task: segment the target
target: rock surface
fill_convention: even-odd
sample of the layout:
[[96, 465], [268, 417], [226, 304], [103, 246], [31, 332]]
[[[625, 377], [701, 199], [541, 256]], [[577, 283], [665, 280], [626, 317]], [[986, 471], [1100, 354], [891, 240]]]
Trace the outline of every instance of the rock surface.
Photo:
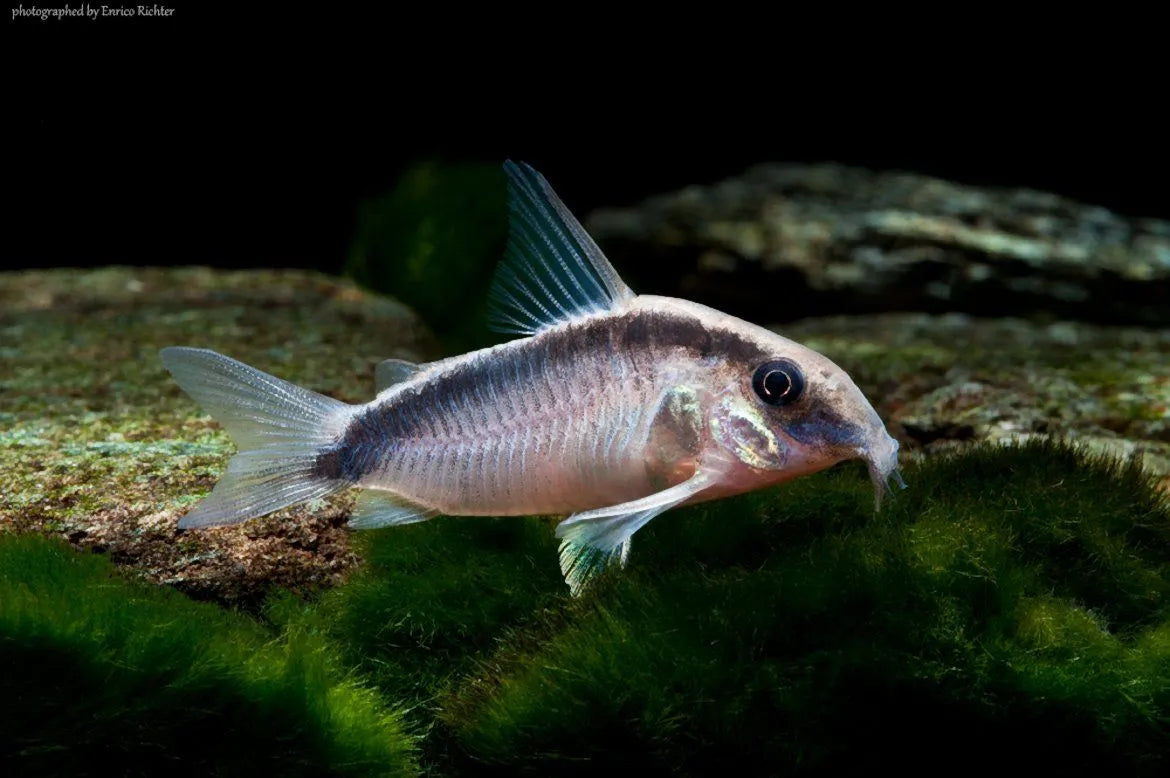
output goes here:
[[1048, 314], [1053, 318], [1165, 326], [1170, 324], [1170, 221], [1127, 217], [1040, 191], [984, 189], [908, 173], [881, 173], [836, 165], [770, 165], [756, 166], [737, 178], [654, 197], [634, 207], [596, 211], [586, 225], [610, 257], [639, 287], [696, 300], [760, 321], [787, 321], [814, 315], [892, 311], [961, 312], [986, 316]]
[[1037, 436], [1061, 437], [1121, 459], [1138, 457], [1170, 492], [1170, 329], [1105, 326], [1065, 321], [1042, 325], [1018, 319], [976, 319], [965, 315], [888, 314], [810, 319], [774, 328], [780, 333], [828, 355], [850, 373], [908, 452], [930, 452], [973, 441], [1009, 442]]
[[185, 509], [211, 488], [234, 448], [226, 434], [177, 387], [156, 356], [163, 345], [188, 345], [212, 348], [311, 389], [355, 403], [373, 397], [373, 366], [382, 358], [422, 359], [435, 355], [427, 329], [401, 304], [366, 292], [348, 282], [299, 271], [216, 271], [200, 268], [169, 269], [109, 268], [91, 271], [65, 270], [0, 274], [0, 469], [6, 481], [0, 492], [0, 530], [25, 529], [61, 534], [77, 546], [106, 551], [115, 562], [194, 595], [242, 605], [252, 605], [272, 586], [296, 589], [332, 583], [355, 561], [344, 525], [349, 506], [344, 496], [311, 510], [302, 505], [238, 526], [179, 533], [176, 522]]

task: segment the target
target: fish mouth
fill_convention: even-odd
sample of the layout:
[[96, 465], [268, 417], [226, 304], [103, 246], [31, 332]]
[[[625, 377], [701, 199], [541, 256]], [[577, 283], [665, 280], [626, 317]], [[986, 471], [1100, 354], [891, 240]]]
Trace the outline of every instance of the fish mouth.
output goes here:
[[894, 496], [894, 491], [890, 483], [891, 479], [901, 489], [906, 489], [907, 485], [902, 477], [898, 464], [899, 443], [885, 432], [885, 440], [880, 446], [867, 448], [863, 456], [866, 462], [875, 491], [875, 512], [880, 511], [884, 495]]

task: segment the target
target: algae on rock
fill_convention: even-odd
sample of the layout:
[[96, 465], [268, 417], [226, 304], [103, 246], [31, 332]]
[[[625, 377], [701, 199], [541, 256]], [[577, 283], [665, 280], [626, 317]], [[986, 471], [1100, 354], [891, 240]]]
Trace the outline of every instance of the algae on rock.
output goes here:
[[334, 582], [355, 560], [343, 524], [347, 514], [345, 497], [327, 501], [324, 506], [299, 506], [238, 526], [179, 534], [176, 519], [213, 485], [234, 448], [225, 432], [177, 387], [157, 357], [159, 348], [173, 344], [212, 348], [285, 379], [352, 403], [373, 398], [373, 366], [383, 358], [425, 359], [436, 355], [429, 332], [405, 306], [338, 279], [302, 271], [118, 268], [85, 271], [68, 269], [0, 274], [0, 352], [6, 368], [0, 376], [0, 470], [7, 480], [0, 494], [0, 530], [34, 530], [62, 535], [77, 545], [107, 551], [114, 561], [197, 596], [254, 604], [269, 587], [301, 588]]
[[1036, 323], [1018, 319], [981, 319], [963, 315], [887, 314], [814, 318], [775, 327], [777, 331], [829, 356], [848, 371], [908, 452], [933, 451], [979, 441], [1003, 443], [1044, 436], [1069, 439], [1091, 451], [1123, 459], [1138, 458], [1170, 491], [1170, 329], [1106, 326], [1075, 322]]

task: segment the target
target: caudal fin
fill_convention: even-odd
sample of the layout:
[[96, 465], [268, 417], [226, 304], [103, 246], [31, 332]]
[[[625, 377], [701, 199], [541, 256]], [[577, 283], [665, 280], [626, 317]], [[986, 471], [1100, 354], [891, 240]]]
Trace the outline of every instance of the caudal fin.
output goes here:
[[318, 464], [322, 452], [338, 439], [353, 411], [350, 405], [301, 388], [210, 350], [169, 346], [160, 352], [161, 360], [180, 386], [226, 429], [240, 449], [210, 495], [179, 521], [180, 529], [237, 523], [301, 502], [325, 496], [346, 487], [346, 481], [320, 476]]

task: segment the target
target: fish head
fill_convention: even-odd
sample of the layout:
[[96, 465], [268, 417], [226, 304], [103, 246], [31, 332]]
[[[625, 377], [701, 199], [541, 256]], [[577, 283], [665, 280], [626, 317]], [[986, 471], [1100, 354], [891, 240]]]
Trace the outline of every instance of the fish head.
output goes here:
[[729, 469], [729, 493], [789, 480], [853, 458], [864, 460], [875, 487], [875, 503], [878, 508], [891, 478], [904, 487], [898, 468], [898, 442], [890, 436], [874, 408], [847, 373], [824, 355], [774, 333], [727, 317], [721, 324], [728, 327], [731, 320], [741, 341], [751, 345], [723, 358], [715, 371], [717, 388], [710, 415], [710, 428], [714, 443], [730, 456], [734, 466]]

